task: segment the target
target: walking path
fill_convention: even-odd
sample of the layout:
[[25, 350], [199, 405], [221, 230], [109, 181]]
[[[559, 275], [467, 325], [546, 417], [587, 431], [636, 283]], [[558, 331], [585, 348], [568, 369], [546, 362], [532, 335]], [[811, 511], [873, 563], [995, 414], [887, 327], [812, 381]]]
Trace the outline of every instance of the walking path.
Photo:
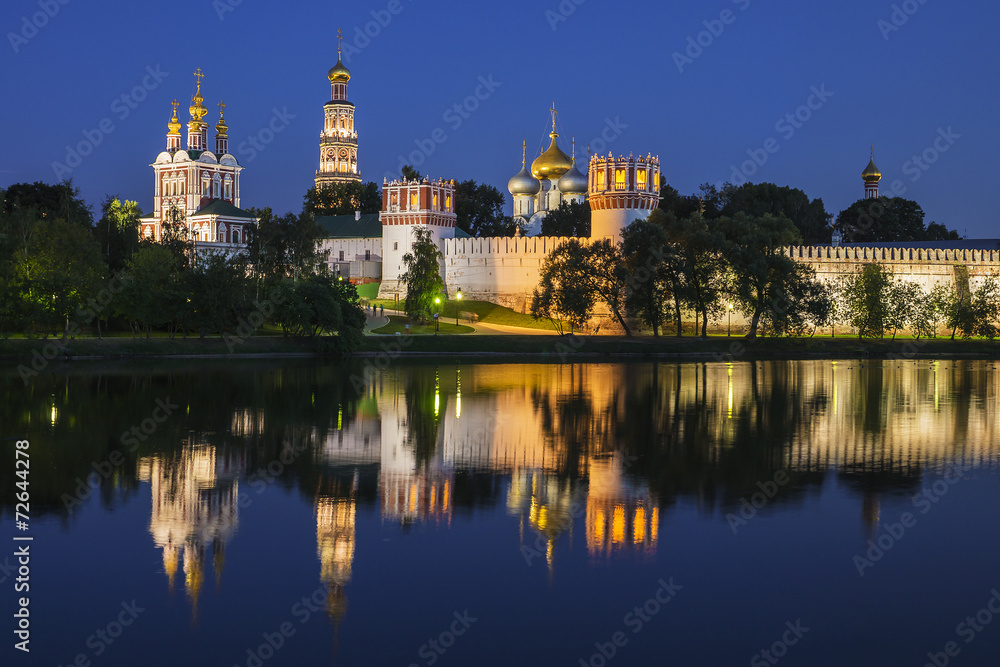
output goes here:
[[[510, 326], [479, 322], [473, 323], [463, 321], [459, 323], [474, 328], [473, 334], [450, 334], [454, 335], [516, 335], [539, 336], [556, 336], [555, 331]], [[386, 334], [372, 334], [373, 330], [380, 328], [389, 323], [389, 315], [405, 317], [405, 313], [395, 310], [385, 309], [385, 315], [376, 315], [366, 314], [367, 319], [364, 334], [377, 336]], [[442, 322], [448, 321], [442, 318]]]

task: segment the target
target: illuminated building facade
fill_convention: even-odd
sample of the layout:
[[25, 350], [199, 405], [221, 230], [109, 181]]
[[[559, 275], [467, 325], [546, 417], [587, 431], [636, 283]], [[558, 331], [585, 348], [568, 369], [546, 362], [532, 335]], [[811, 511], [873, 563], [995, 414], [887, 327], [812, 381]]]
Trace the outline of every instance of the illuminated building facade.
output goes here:
[[254, 215], [240, 208], [240, 175], [243, 168], [229, 150], [228, 126], [224, 118], [225, 103], [219, 102], [220, 111], [213, 146], [208, 146], [208, 124], [205, 120], [207, 113], [200, 87], [204, 76], [199, 68], [196, 72], [196, 92], [191, 101], [187, 137], [187, 149], [181, 149], [181, 125], [178, 119], [176, 100], [166, 136], [166, 149], [158, 155], [152, 166], [154, 170], [154, 213], [139, 219], [139, 232], [142, 238], [159, 241], [163, 239], [166, 226], [177, 226], [182, 236], [192, 239], [198, 252], [211, 251], [232, 254], [245, 248], [248, 228], [256, 223]]
[[342, 32], [338, 30], [338, 60], [336, 65], [328, 71], [328, 76], [331, 86], [331, 100], [324, 105], [324, 128], [320, 138], [320, 156], [319, 169], [316, 173], [315, 184], [317, 189], [337, 183], [362, 183], [358, 162], [358, 136], [355, 126], [355, 106], [347, 98], [347, 88], [351, 78], [351, 72], [343, 64], [340, 43], [342, 39]]

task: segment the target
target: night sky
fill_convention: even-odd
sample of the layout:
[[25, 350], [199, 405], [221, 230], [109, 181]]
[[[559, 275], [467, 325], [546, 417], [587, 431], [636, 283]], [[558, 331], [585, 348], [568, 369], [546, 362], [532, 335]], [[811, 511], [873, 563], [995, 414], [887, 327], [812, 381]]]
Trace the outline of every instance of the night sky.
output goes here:
[[[971, 237], [997, 237], [999, 104], [995, 71], [1000, 51], [994, 32], [1000, 20], [998, 3], [941, 0], [804, 2], [751, 0], [652, 3], [575, 0], [480, 2], [392, 0], [280, 3], [247, 0], [185, 0], [158, 4], [106, 0], [6, 0], [1, 8], [3, 89], [0, 188], [19, 181], [58, 181], [54, 162], [69, 166], [66, 147], [100, 141], [70, 174], [96, 212], [105, 193], [137, 200], [144, 211], [152, 210], [152, 162], [164, 147], [171, 100], [178, 99], [186, 125], [196, 68], [202, 68], [212, 147], [219, 100], [224, 98], [232, 152], [244, 166], [241, 204], [297, 212], [317, 168], [323, 104], [331, 97], [326, 73], [336, 62], [336, 29], [344, 27], [345, 63], [353, 73], [348, 98], [356, 104], [362, 177], [379, 182], [408, 161], [432, 177], [487, 182], [506, 192], [506, 181], [519, 170], [522, 139], [527, 141], [529, 160], [548, 144], [549, 106], [555, 101], [564, 151], [575, 134], [581, 156], [588, 144], [603, 151], [659, 154], [667, 181], [686, 195], [705, 182], [733, 181], [752, 171], [750, 179], [801, 188], [835, 214], [863, 195], [862, 173], [873, 141], [884, 193], [898, 180], [897, 191], [921, 204], [928, 217]], [[933, 164], [912, 161], [925, 153]]]

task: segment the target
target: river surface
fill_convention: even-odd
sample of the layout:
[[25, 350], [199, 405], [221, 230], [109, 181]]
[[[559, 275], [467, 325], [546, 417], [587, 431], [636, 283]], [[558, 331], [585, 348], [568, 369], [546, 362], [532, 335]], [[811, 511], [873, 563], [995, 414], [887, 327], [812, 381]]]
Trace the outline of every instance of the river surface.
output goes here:
[[[1, 664], [246, 667], [324, 665], [424, 666], [785, 665], [996, 665], [1000, 659], [1000, 371], [994, 361], [844, 361], [539, 365], [397, 363], [380, 370], [360, 363], [198, 362], [74, 365], [51, 369], [25, 382], [10, 368], [1, 375], [0, 541]], [[30, 527], [16, 530], [15, 440], [30, 441]], [[14, 649], [18, 599], [30, 595], [30, 656]], [[17, 548], [30, 544], [29, 591], [17, 593]]]

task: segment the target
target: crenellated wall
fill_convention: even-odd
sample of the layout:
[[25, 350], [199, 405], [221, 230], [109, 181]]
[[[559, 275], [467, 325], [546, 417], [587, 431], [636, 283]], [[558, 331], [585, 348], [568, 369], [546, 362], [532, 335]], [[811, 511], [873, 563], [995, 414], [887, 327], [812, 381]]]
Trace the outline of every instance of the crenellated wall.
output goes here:
[[527, 312], [533, 290], [538, 286], [541, 267], [544, 260], [553, 250], [571, 239], [565, 237], [494, 237], [486, 238], [443, 239], [446, 284], [449, 294], [460, 288], [464, 298], [488, 301], [511, 308], [520, 312]]

